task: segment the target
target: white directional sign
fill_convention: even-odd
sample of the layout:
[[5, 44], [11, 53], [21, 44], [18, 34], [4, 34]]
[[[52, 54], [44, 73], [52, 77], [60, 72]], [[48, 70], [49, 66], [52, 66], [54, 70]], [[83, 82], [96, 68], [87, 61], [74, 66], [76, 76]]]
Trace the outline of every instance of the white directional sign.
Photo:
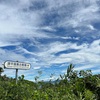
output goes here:
[[7, 61], [4, 63], [4, 67], [10, 69], [30, 69], [30, 64], [29, 63], [17, 62], [11, 61]]

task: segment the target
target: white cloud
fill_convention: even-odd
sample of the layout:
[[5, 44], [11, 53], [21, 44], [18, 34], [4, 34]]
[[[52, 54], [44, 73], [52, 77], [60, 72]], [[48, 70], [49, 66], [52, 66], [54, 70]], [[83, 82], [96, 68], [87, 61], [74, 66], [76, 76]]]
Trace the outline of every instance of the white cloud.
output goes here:
[[[74, 43], [75, 44], [71, 43], [66, 43], [64, 44], [59, 42], [53, 43], [47, 46], [45, 46], [45, 49], [43, 48], [44, 51], [41, 50], [41, 52], [38, 52], [37, 55], [45, 64], [48, 63], [46, 64], [51, 64], [49, 65], [56, 63], [54, 64], [66, 63], [70, 63], [81, 64], [81, 63], [83, 64], [88, 63], [86, 64], [90, 63], [95, 64], [99, 64], [100, 62], [100, 55], [99, 57], [100, 51], [99, 40], [94, 41], [93, 43], [89, 44], [83, 44], [78, 46], [78, 45]], [[59, 55], [57, 56], [54, 55], [57, 53], [65, 50], [69, 50], [71, 49], [75, 49], [79, 51], [68, 53], [67, 52]]]
[[[83, 0], [75, 0], [77, 1], [70, 0], [71, 2], [69, 3], [69, 1], [69, 0], [68, 1], [68, 2], [67, 1], [65, 2], [62, 2], [64, 7], [66, 8], [63, 8], [63, 11], [58, 10], [58, 14], [59, 12], [62, 16], [61, 15], [60, 19], [58, 23], [59, 28], [60, 27], [64, 26], [62, 27], [68, 27], [66, 28], [70, 27], [78, 29], [76, 28], [78, 28], [82, 29], [80, 28], [86, 27], [86, 31], [88, 27], [89, 30], [93, 30], [95, 29], [93, 25], [92, 24], [92, 23], [100, 21], [99, 16], [100, 18], [100, 12], [99, 14], [100, 9], [97, 3], [97, 0], [92, 0], [94, 1], [90, 0], [85, 1]], [[74, 4], [73, 8], [75, 9], [72, 9], [72, 7], [70, 11], [70, 7], [68, 10], [68, 8], [66, 9], [67, 6], [71, 4]], [[69, 11], [71, 12], [67, 12], [67, 10]], [[66, 2], [67, 2], [68, 3], [67, 5]], [[62, 9], [61, 7], [60, 9]], [[76, 5], [78, 6], [75, 6]]]
[[[35, 2], [35, 0], [34, 1], [30, 0], [24, 0], [26, 1], [18, 0], [20, 1], [16, 1], [16, 5], [14, 5], [15, 3], [14, 1], [10, 1], [12, 2], [14, 6], [8, 5], [11, 4], [7, 2], [3, 3], [0, 4], [0, 35], [1, 33], [6, 34], [26, 34], [30, 34], [34, 36], [40, 36], [38, 35], [42, 36], [46, 34], [41, 33], [37, 33], [39, 32], [37, 30], [41, 29], [45, 29], [51, 31], [55, 31], [55, 29], [51, 26], [40, 26], [45, 19], [43, 19], [43, 17], [45, 14], [46, 13], [54, 12], [54, 11], [58, 12], [58, 15], [60, 15], [59, 22], [55, 23], [54, 25], [57, 26], [57, 23], [58, 23], [58, 26], [62, 26], [66, 27], [70, 25], [71, 26], [75, 28], [77, 27], [86, 26], [87, 23], [88, 25], [87, 27], [93, 30], [94, 30], [94, 28], [91, 24], [91, 22], [93, 22], [97, 20], [99, 20], [100, 14], [98, 13], [99, 9], [98, 5], [96, 4], [96, 0], [91, 1], [89, 0], [85, 2], [84, 0], [78, 1], [80, 0], [73, 1], [75, 0], [57, 0], [56, 2], [52, 0], [45, 0], [43, 1], [47, 3], [47, 7], [43, 9], [39, 9], [38, 11], [31, 11], [30, 12], [29, 7], [32, 6], [32, 2]], [[65, 8], [69, 5], [74, 4], [74, 3], [79, 6], [75, 6], [75, 9], [72, 9], [75, 11], [69, 12], [69, 16], [71, 13], [72, 17], [68, 16], [67, 12], [68, 8]], [[29, 10], [27, 12], [23, 11], [23, 9]], [[90, 6], [86, 7], [85, 6], [86, 4]]]
[[12, 46], [16, 46], [20, 44], [21, 43], [9, 43], [5, 42], [5, 43], [0, 41], [0, 47]]
[[98, 73], [99, 75], [100, 71], [100, 68], [97, 69], [95, 69], [92, 71], [95, 75], [96, 74]]
[[73, 69], [75, 70], [89, 70], [87, 69], [95, 68], [95, 65], [91, 64], [89, 65], [80, 66], [75, 68]]
[[36, 67], [34, 67], [35, 70], [38, 69], [42, 68], [39, 66]]
[[[34, 11], [35, 12], [27, 11], [29, 12], [25, 12], [22, 10], [23, 8], [24, 5], [25, 7], [26, 3], [28, 6], [28, 8], [31, 4], [30, 5], [31, 1], [25, 0], [22, 4], [22, 1], [20, 0], [21, 1], [17, 2], [18, 3], [14, 6], [9, 5], [7, 2], [3, 3], [0, 4], [0, 16], [1, 14], [0, 19], [0, 35], [5, 35], [5, 36], [7, 35], [15, 37], [19, 37], [18, 38], [23, 36], [23, 38], [26, 37], [38, 37], [43, 38], [47, 37], [47, 38], [49, 37], [46, 33], [40, 32], [39, 31], [41, 27], [38, 25], [40, 24], [42, 20], [40, 15], [39, 13]], [[49, 30], [53, 30], [51, 29], [48, 27]], [[16, 2], [12, 2], [13, 4]], [[20, 6], [22, 5], [23, 3], [23, 6]]]
[[2, 49], [0, 49], [0, 56], [1, 54], [0, 59], [1, 64], [2, 63], [7, 60], [19, 61], [19, 59], [23, 61], [27, 61], [27, 59], [23, 56], [21, 54], [17, 54], [13, 51], [6, 50]]
[[[59, 38], [66, 39], [77, 40], [79, 40], [79, 37], [61, 37]], [[76, 32], [77, 32], [77, 31], [76, 30]]]
[[97, 30], [93, 27], [95, 26], [89, 25], [86, 26], [88, 27], [92, 30]]
[[[82, 47], [79, 51], [73, 53], [63, 54], [62, 54], [59, 56], [54, 60], [53, 61], [53, 62], [58, 63], [64, 63], [68, 62], [78, 64], [84, 63], [82, 64], [88, 63], [92, 63], [97, 64], [95, 63], [99, 64], [100, 62], [100, 56], [97, 54], [100, 54], [100, 47], [98, 44], [98, 47], [93, 47], [95, 48], [91, 47], [90, 48], [86, 47]], [[75, 49], [74, 46], [73, 49]]]
[[35, 53], [31, 52], [26, 49], [21, 47], [17, 47], [16, 51], [17, 51], [22, 54], [26, 54], [37, 55]]

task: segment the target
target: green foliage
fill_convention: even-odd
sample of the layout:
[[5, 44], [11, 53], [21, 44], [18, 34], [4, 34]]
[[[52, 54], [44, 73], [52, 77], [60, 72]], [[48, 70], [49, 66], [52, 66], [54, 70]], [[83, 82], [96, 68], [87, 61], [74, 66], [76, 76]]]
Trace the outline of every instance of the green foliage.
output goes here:
[[92, 91], [86, 89], [84, 93], [85, 96], [85, 100], [95, 100], [95, 96]]
[[63, 75], [60, 75], [60, 80], [59, 78], [53, 82], [51, 80], [48, 82], [38, 81], [39, 77], [42, 73], [41, 71], [37, 72], [39, 73], [39, 76], [36, 76], [36, 81], [35, 83], [30, 81], [28, 81], [24, 79], [24, 75], [22, 75], [18, 78], [18, 82], [17, 86], [15, 83], [15, 79], [9, 78], [5, 75], [1, 77], [0, 78], [0, 100], [100, 100], [99, 96], [100, 92], [100, 79], [99, 75], [92, 75], [91, 71], [85, 71], [83, 70], [79, 72], [73, 70], [74, 66], [72, 64], [68, 66], [68, 68], [67, 73]]

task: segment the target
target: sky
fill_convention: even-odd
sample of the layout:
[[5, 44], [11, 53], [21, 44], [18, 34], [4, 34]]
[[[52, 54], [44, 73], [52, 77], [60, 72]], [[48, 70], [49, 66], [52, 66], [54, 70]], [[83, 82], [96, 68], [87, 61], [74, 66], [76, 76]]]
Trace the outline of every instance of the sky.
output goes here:
[[[66, 72], [68, 65], [72, 63], [75, 67], [74, 66], [74, 70], [91, 70], [93, 74], [97, 74], [100, 73], [100, 0], [0, 0], [0, 65], [2, 66], [6, 60], [16, 61], [29, 63], [32, 65], [31, 66], [30, 70], [19, 70], [18, 74], [19, 76], [24, 75], [25, 79], [33, 81], [36, 76], [38, 76], [38, 71], [42, 71], [42, 74], [40, 76], [40, 80], [44, 80], [46, 81], [50, 79], [54, 80], [54, 79], [58, 78], [60, 74], [62, 74], [66, 73]], [[4, 73], [2, 75], [6, 74], [7, 76], [11, 77], [15, 77], [15, 69], [4, 69]]]

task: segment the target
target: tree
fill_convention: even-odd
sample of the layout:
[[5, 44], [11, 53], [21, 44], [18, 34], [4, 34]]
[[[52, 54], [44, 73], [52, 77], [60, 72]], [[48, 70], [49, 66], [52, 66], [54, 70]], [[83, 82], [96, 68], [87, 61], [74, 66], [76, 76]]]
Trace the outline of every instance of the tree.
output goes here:
[[2, 73], [3, 72], [4, 72], [3, 68], [1, 66], [0, 69], [0, 78]]
[[25, 76], [23, 75], [22, 75], [17, 78], [21, 81], [23, 81]]
[[74, 64], [70, 64], [68, 67], [67, 71], [67, 75], [68, 77], [72, 74], [74, 66], [72, 65]]
[[86, 70], [81, 70], [79, 73], [80, 77], [86, 78], [92, 76], [92, 74], [91, 70], [87, 70], [85, 71]]
[[68, 67], [67, 71], [67, 75], [65, 75], [65, 78], [69, 80], [74, 79], [78, 77], [77, 75], [77, 71], [72, 70], [74, 69], [74, 65], [72, 64], [71, 63]]

